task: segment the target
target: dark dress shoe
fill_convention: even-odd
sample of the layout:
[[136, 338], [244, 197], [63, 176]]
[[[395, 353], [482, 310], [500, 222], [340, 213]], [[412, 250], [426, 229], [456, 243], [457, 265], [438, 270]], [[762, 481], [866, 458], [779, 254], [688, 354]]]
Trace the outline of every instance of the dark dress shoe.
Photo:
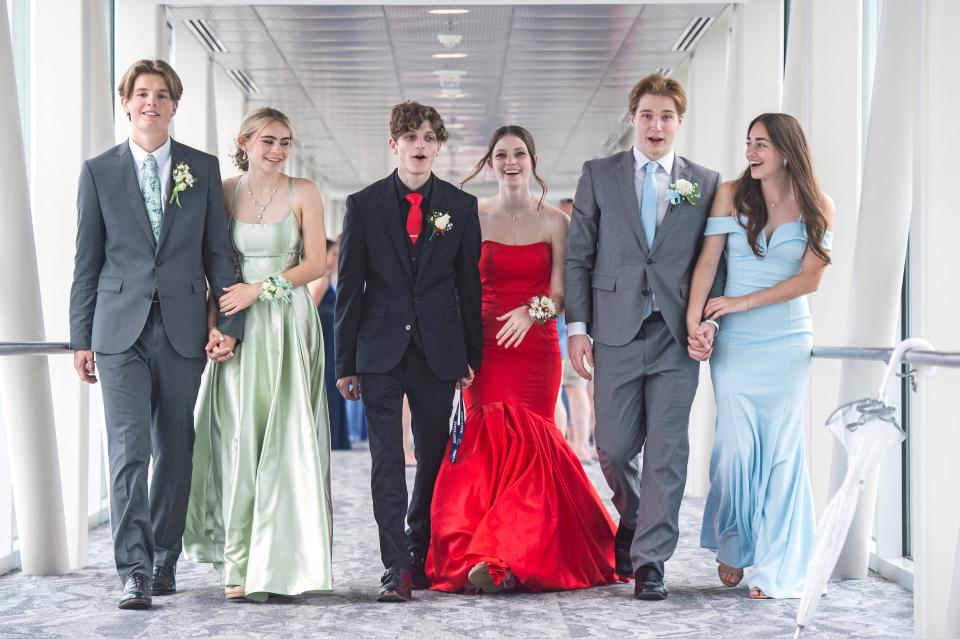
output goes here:
[[379, 602], [404, 602], [412, 599], [412, 581], [410, 569], [402, 569], [390, 568], [383, 574], [377, 600]]
[[625, 579], [633, 577], [634, 573], [630, 551], [635, 532], [635, 528], [628, 528], [621, 522], [616, 533], [614, 545], [615, 555], [615, 571], [618, 576]]
[[139, 610], [148, 609], [152, 606], [151, 591], [151, 578], [145, 574], [135, 573], [129, 576], [125, 581], [122, 594], [118, 604], [118, 608], [130, 610]]
[[176, 594], [175, 566], [167, 567], [159, 566], [154, 569], [151, 592], [152, 596], [160, 596]]
[[425, 558], [415, 555], [413, 555], [410, 571], [412, 582], [412, 586], [414, 590], [420, 590], [429, 589], [432, 584], [425, 572]]
[[657, 568], [649, 565], [643, 565], [635, 572], [635, 598], [640, 600], [653, 601], [658, 601], [666, 599], [668, 595], [668, 591], [664, 583], [662, 575]]

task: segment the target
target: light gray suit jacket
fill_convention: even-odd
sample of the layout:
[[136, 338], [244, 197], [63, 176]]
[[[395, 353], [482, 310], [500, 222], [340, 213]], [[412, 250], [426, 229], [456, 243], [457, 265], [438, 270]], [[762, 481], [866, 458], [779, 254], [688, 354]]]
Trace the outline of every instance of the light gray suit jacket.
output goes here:
[[[135, 163], [127, 141], [119, 145], [84, 163], [79, 180], [75, 268], [70, 301], [71, 347], [112, 354], [123, 352], [137, 341], [151, 308], [154, 290], [158, 291], [164, 329], [175, 350], [184, 357], [203, 357], [207, 336], [207, 281], [217, 297], [237, 280], [234, 253], [229, 240], [218, 159], [172, 140], [171, 168], [185, 162], [198, 183], [179, 194], [180, 205], [165, 203], [159, 242], [153, 236], [139, 185]], [[242, 338], [243, 313], [228, 318], [220, 313], [217, 324], [222, 333]]]
[[[672, 335], [681, 345], [686, 346], [686, 313], [690, 278], [703, 241], [702, 235], [714, 196], [720, 184], [720, 174], [677, 155], [674, 162], [671, 183], [683, 178], [700, 185], [701, 197], [693, 206], [684, 201], [670, 208], [658, 227], [652, 248], [648, 250], [642, 226], [635, 184], [635, 161], [632, 148], [609, 157], [586, 162], [578, 185], [568, 238], [565, 301], [567, 322], [586, 322], [592, 339], [609, 346], [622, 346], [637, 337], [650, 290], [654, 292], [657, 304]], [[722, 260], [710, 297], [722, 294], [726, 268]]]

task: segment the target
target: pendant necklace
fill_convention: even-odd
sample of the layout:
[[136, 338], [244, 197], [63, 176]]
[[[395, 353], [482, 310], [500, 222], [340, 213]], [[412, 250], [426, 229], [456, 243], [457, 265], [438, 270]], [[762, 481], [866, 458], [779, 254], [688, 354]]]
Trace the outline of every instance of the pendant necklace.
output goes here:
[[257, 223], [262, 225], [265, 211], [268, 208], [272, 201], [274, 196], [279, 188], [281, 180], [278, 179], [277, 183], [269, 195], [265, 204], [261, 205], [256, 199], [250, 186], [250, 180], [248, 176], [247, 183], [247, 190], [255, 206], [260, 211], [257, 215]]

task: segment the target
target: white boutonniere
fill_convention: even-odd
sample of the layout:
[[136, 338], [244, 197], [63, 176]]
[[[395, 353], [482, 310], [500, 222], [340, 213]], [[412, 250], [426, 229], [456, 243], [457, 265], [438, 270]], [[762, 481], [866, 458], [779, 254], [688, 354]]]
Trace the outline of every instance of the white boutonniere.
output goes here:
[[448, 232], [453, 229], [453, 224], [449, 213], [439, 212], [434, 211], [427, 220], [432, 231], [428, 241], [432, 241], [437, 234], [442, 237]]
[[179, 208], [181, 205], [179, 199], [179, 194], [187, 189], [192, 187], [197, 183], [197, 179], [191, 174], [189, 165], [185, 163], [179, 163], [173, 171], [173, 180], [174, 184], [169, 202], [167, 203], [175, 203]]
[[699, 200], [701, 196], [701, 191], [698, 183], [693, 183], [684, 179], [679, 179], [674, 183], [669, 185], [665, 199], [671, 204], [671, 208], [684, 200], [692, 206], [696, 204], [696, 200]]

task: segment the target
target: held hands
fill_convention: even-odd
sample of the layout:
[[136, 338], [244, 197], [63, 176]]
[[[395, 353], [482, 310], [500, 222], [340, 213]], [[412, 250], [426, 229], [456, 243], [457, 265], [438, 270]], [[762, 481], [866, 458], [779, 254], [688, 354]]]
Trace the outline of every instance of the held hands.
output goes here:
[[337, 380], [336, 386], [345, 400], [355, 401], [361, 398], [360, 388], [358, 375], [350, 375]]
[[94, 355], [92, 350], [78, 350], [74, 352], [74, 367], [82, 381], [91, 384], [96, 384], [98, 380], [95, 374], [96, 369], [95, 364]]
[[496, 318], [499, 321], [504, 321], [504, 324], [497, 334], [497, 344], [505, 348], [514, 347], [518, 347], [533, 324], [534, 320], [530, 315], [526, 306], [520, 306], [507, 313]]
[[715, 327], [709, 323], [703, 322], [698, 325], [688, 326], [688, 353], [691, 358], [701, 362], [709, 359], [712, 353], [714, 336], [716, 331]]
[[706, 319], [716, 320], [724, 315], [750, 310], [752, 307], [748, 296], [737, 296], [733, 297], [723, 296], [709, 299], [705, 307], [703, 314]]
[[210, 331], [207, 343], [205, 347], [205, 351], [210, 359], [215, 362], [224, 362], [233, 358], [235, 354], [236, 338], [232, 336], [222, 334], [218, 329], [214, 327]]
[[574, 369], [581, 377], [589, 381], [593, 378], [585, 365], [584, 367], [584, 359], [586, 359], [586, 364], [592, 369], [594, 366], [594, 359], [591, 340], [587, 335], [573, 335], [568, 338], [568, 344], [569, 358]]
[[228, 316], [231, 316], [253, 305], [259, 298], [261, 287], [260, 283], [238, 283], [231, 286], [224, 288], [225, 293], [219, 300], [219, 310]]

